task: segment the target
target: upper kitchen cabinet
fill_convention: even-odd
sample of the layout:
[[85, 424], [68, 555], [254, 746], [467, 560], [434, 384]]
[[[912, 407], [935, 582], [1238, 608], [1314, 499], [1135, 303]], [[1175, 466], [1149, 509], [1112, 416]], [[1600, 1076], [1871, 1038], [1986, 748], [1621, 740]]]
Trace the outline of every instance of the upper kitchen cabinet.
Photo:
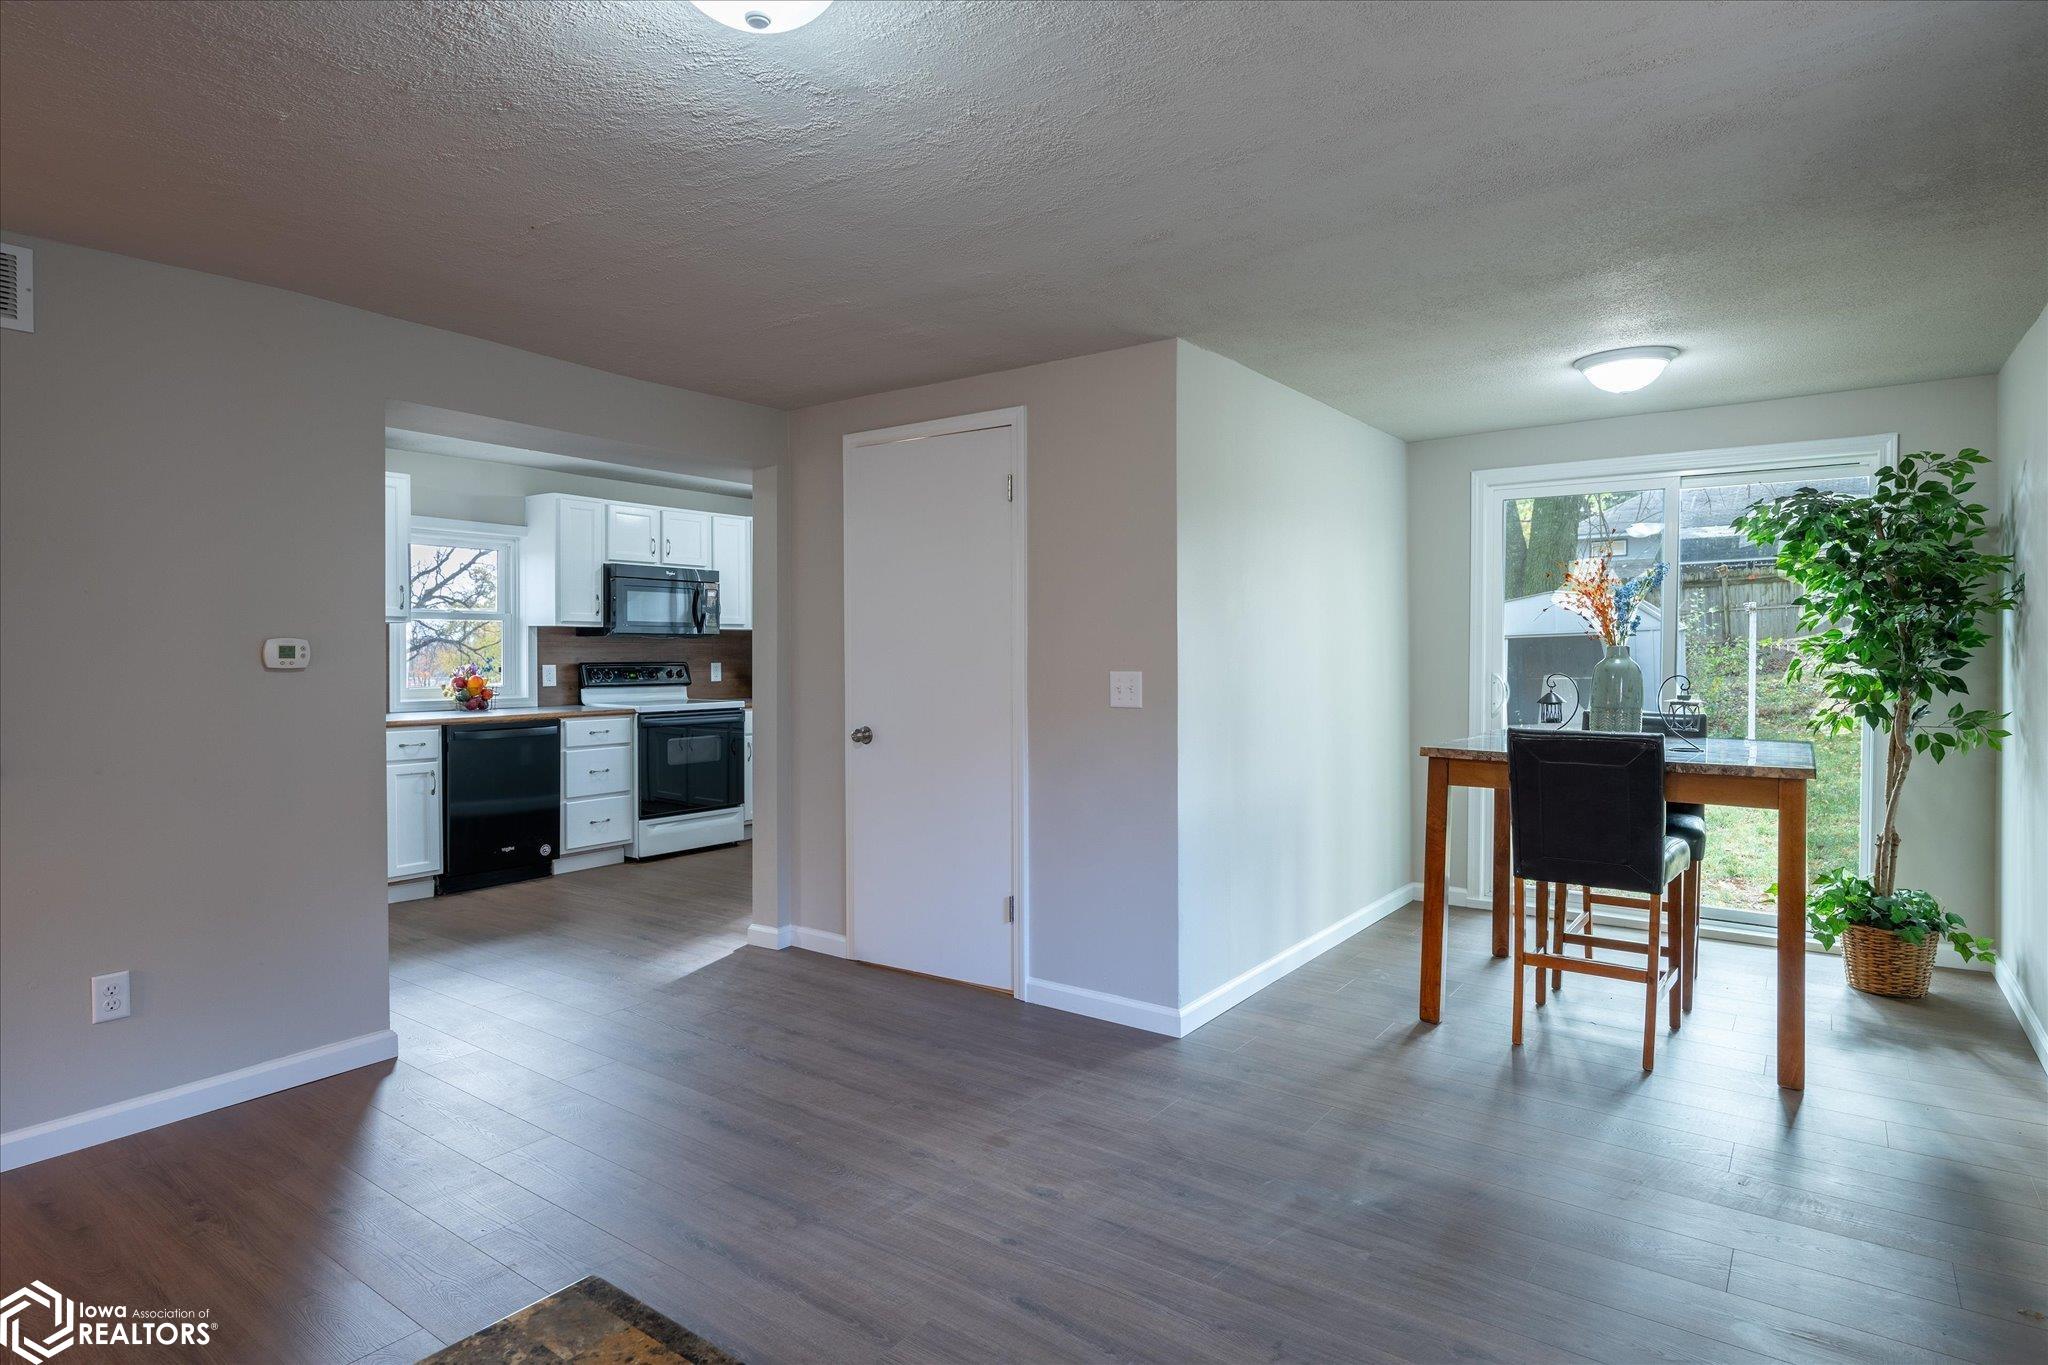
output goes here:
[[660, 542], [662, 516], [659, 508], [617, 503], [606, 505], [605, 557], [609, 562], [654, 564], [662, 562]]
[[712, 516], [706, 512], [685, 509], [665, 508], [660, 512], [662, 539], [661, 563], [669, 566], [703, 568], [713, 567]]
[[725, 629], [751, 629], [752, 581], [752, 517], [711, 513], [711, 567], [719, 573], [720, 601], [720, 626]]
[[411, 479], [408, 474], [386, 471], [384, 486], [384, 609], [386, 622], [403, 620], [407, 616], [410, 570]]
[[[527, 534], [522, 543], [521, 595], [528, 624], [539, 626], [597, 626], [603, 623], [603, 573], [610, 527], [606, 502], [563, 494], [540, 494], [527, 497]], [[640, 562], [646, 562], [644, 547]]]

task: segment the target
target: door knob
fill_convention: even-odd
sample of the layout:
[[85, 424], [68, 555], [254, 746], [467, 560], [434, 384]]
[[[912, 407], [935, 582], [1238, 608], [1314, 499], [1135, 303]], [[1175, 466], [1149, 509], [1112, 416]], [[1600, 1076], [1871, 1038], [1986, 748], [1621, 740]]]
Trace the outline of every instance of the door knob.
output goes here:
[[873, 739], [873, 733], [870, 727], [863, 725], [852, 731], [850, 737], [853, 742], [864, 745], [870, 744]]

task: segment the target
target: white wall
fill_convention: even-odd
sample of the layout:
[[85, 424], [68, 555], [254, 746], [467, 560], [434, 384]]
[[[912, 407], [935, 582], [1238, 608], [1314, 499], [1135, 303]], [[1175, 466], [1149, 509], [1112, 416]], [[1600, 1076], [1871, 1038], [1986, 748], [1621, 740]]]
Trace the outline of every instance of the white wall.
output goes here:
[[[1409, 447], [1411, 714], [1415, 742], [1461, 735], [1469, 729], [1470, 491], [1473, 470], [1897, 432], [1902, 453], [1975, 447], [1997, 457], [1995, 380], [1984, 376], [1779, 400], [1641, 415], [1419, 442]], [[1916, 765], [1901, 804], [1901, 876], [1965, 916], [1977, 932], [1993, 932], [1995, 913], [1996, 760], [1988, 752]], [[1465, 885], [1465, 801], [1455, 800], [1451, 812], [1449, 886]], [[1995, 647], [1964, 673], [1980, 696], [1989, 698], [1997, 683]], [[1981, 480], [1978, 495], [1988, 507], [1999, 508], [1996, 462]], [[1419, 811], [1423, 795], [1423, 764], [1411, 757], [1411, 800]], [[1413, 833], [1413, 865], [1420, 876], [1420, 822]]]
[[531, 494], [558, 493], [749, 516], [755, 511], [750, 498], [632, 482], [628, 477], [613, 478], [440, 454], [393, 449], [386, 450], [386, 468], [412, 476], [412, 509], [416, 516], [524, 526], [526, 518], [525, 498]]
[[1409, 880], [1407, 549], [1404, 446], [1394, 438], [1237, 364], [1184, 342], [1178, 349], [1177, 547], [1180, 995], [1184, 1005], [1400, 890]]
[[2001, 467], [2005, 529], [2020, 572], [2028, 577], [2029, 595], [2005, 623], [2000, 701], [2011, 714], [2007, 726], [2013, 733], [1999, 759], [1999, 975], [2027, 1023], [2036, 1049], [2048, 1065], [2048, 940], [2048, 311], [2043, 312], [2003, 368], [1997, 382], [1998, 459]]
[[[0, 721], [0, 1128], [11, 1131], [387, 1027], [381, 726], [385, 695], [380, 530], [386, 402], [397, 399], [677, 453], [676, 468], [776, 461], [786, 445], [786, 416], [771, 410], [627, 379], [259, 286], [40, 240], [36, 249], [37, 332], [0, 332]], [[88, 1022], [88, 977], [123, 968], [134, 971], [134, 1017], [98, 1027]], [[265, 673], [258, 652], [266, 635], [308, 636], [315, 664], [303, 673]]]
[[[790, 460], [784, 471], [790, 548], [785, 573], [796, 897], [791, 912], [797, 925], [837, 934], [844, 927], [844, 715], [842, 439], [846, 434], [1012, 406], [1028, 409], [1030, 656], [1031, 971], [1035, 978], [1169, 1008], [1177, 1005], [1175, 891], [1174, 342], [1164, 342], [805, 409], [793, 414]], [[1107, 675], [1112, 667], [1145, 671], [1144, 709], [1110, 710]]]

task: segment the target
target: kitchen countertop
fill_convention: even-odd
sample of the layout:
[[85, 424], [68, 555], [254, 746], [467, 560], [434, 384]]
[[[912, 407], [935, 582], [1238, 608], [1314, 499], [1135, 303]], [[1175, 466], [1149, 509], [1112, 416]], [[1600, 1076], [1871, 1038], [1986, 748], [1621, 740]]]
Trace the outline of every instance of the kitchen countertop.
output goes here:
[[505, 722], [632, 716], [636, 714], [630, 707], [561, 706], [557, 707], [498, 707], [476, 712], [454, 709], [386, 713], [386, 728], [414, 727]]

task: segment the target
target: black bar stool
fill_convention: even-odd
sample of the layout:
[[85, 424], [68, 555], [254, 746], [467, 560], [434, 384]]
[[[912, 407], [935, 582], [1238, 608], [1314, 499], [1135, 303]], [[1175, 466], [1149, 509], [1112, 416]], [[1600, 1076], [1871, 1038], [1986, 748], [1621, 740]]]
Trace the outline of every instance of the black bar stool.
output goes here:
[[[1686, 975], [1688, 958], [1682, 897], [1667, 897], [1668, 888], [1692, 866], [1690, 844], [1667, 831], [1663, 735], [1509, 730], [1508, 757], [1513, 873], [1518, 882], [1514, 953], [1513, 1042], [1522, 1044], [1524, 970], [1535, 967], [1539, 994], [1548, 970], [1560, 983], [1566, 971], [1643, 983], [1645, 990], [1643, 1070], [1652, 1071], [1658, 997], [1669, 995], [1669, 1026], [1675, 1033], [1681, 1025], [1681, 998], [1672, 988]], [[1571, 886], [1643, 896], [1648, 919], [1645, 944], [1592, 934], [1588, 914], [1577, 933], [1564, 923], [1562, 888]], [[1536, 882], [1537, 947], [1529, 948], [1519, 882]], [[1645, 955], [1641, 968], [1593, 957], [1595, 948]], [[1558, 924], [1554, 938], [1544, 924], [1554, 890]], [[1672, 927], [1669, 948], [1662, 939], [1667, 900]], [[1573, 943], [1586, 947], [1584, 958], [1567, 956], [1564, 949]]]

